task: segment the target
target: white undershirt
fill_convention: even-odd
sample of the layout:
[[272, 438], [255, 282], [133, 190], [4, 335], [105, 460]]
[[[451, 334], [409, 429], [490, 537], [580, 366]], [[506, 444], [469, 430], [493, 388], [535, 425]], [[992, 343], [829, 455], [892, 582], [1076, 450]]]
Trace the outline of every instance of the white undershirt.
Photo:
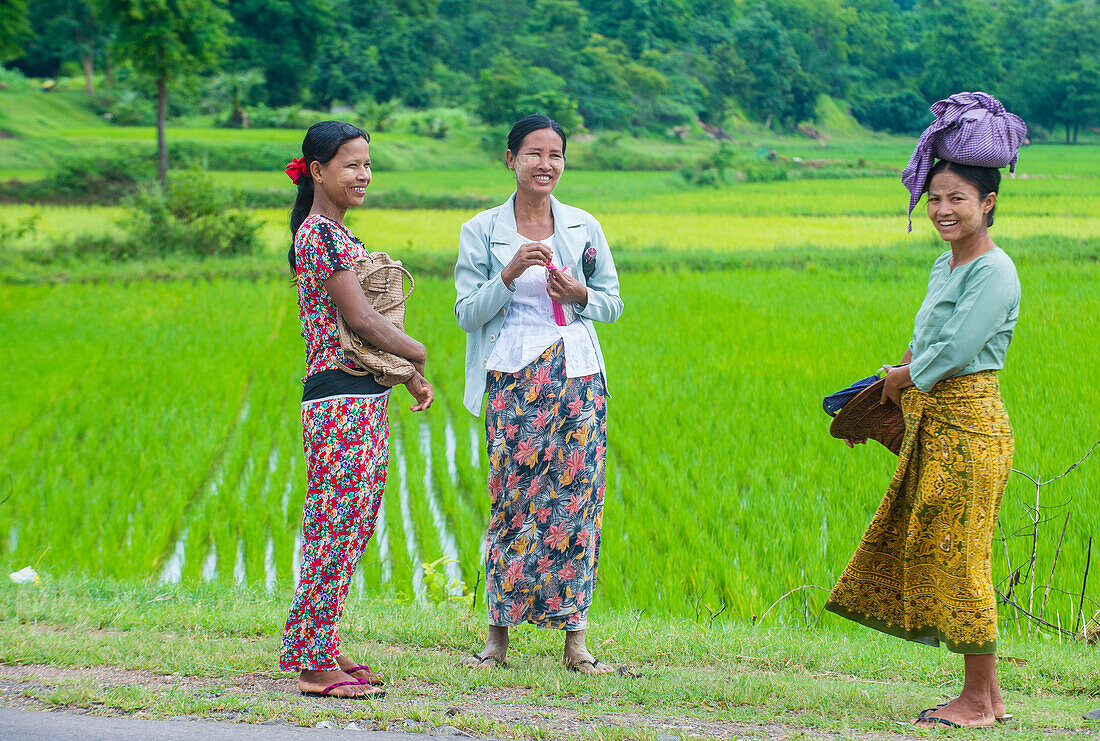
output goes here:
[[[514, 373], [526, 367], [557, 341], [562, 340], [564, 344], [566, 376], [572, 378], [596, 374], [599, 370], [598, 360], [588, 331], [579, 317], [563, 328], [556, 324], [553, 312], [553, 301], [547, 293], [547, 268], [533, 265], [513, 281], [515, 290], [493, 350], [486, 363], [487, 370]], [[541, 242], [554, 250], [554, 235], [542, 240], [534, 240], [518, 235], [517, 246], [530, 242]], [[555, 254], [554, 263], [559, 264], [559, 258]]]

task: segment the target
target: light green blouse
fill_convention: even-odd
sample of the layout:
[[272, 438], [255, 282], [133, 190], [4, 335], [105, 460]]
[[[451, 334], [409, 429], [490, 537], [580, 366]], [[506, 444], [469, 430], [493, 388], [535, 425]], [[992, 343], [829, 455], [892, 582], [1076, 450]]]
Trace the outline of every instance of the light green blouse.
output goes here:
[[932, 269], [926, 295], [916, 316], [913, 339], [909, 346], [911, 353], [910, 374], [915, 387], [926, 392], [941, 380], [985, 370], [1002, 368], [1018, 316], [1021, 289], [1014, 264], [1004, 251], [996, 247], [969, 263], [952, 270], [949, 266], [951, 252], [947, 251], [938, 258]]

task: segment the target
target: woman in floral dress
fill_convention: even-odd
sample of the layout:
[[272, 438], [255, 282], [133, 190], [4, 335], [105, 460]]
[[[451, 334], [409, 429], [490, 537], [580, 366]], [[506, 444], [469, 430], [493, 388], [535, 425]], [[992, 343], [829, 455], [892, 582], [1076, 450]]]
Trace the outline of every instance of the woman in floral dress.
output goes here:
[[563, 204], [551, 195], [564, 170], [566, 137], [560, 126], [545, 115], [531, 115], [517, 122], [509, 135], [506, 164], [516, 175], [516, 192], [502, 205], [480, 213], [462, 227], [455, 277], [457, 296], [455, 311], [459, 325], [468, 333], [464, 406], [478, 416], [487, 392], [486, 431], [490, 466], [488, 488], [491, 510], [486, 542], [486, 584], [489, 624], [485, 648], [463, 661], [469, 667], [489, 668], [506, 662], [509, 628], [525, 622], [565, 631], [564, 661], [567, 667], [592, 675], [612, 670], [589, 653], [584, 638], [596, 580], [605, 486], [607, 388], [605, 368], [593, 322], [615, 322], [623, 310], [613, 258], [599, 223], [584, 211]]
[[311, 126], [302, 145], [303, 156], [287, 165], [287, 173], [299, 188], [290, 223], [294, 241], [287, 259], [295, 273], [307, 364], [302, 403], [303, 438], [307, 467], [307, 488], [303, 521], [300, 577], [287, 620], [279, 662], [281, 670], [299, 672], [298, 685], [302, 694], [356, 699], [384, 696], [381, 675], [339, 653], [338, 625], [352, 576], [371, 536], [385, 484], [388, 455], [388, 389], [369, 376], [355, 376], [342, 369], [356, 365], [339, 347], [337, 312], [364, 342], [408, 359], [418, 370], [406, 387], [415, 399], [412, 411], [426, 410], [433, 401], [433, 389], [424, 376], [426, 349], [375, 311], [366, 299], [354, 272], [354, 259], [365, 254], [364, 246], [343, 223], [347, 209], [361, 205], [371, 179], [369, 134], [344, 122], [326, 121]]

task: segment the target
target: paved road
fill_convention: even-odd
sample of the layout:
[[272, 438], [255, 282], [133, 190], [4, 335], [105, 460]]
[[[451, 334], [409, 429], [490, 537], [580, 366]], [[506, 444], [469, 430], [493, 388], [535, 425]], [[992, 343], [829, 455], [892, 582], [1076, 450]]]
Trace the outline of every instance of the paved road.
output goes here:
[[[426, 735], [336, 728], [303, 728], [286, 725], [260, 725], [202, 720], [176, 720], [156, 721], [126, 718], [100, 717], [59, 712], [0, 709], [0, 741], [297, 741], [318, 741], [344, 739], [361, 739], [365, 741], [407, 741], [430, 738]], [[471, 736], [432, 736], [457, 741]]]

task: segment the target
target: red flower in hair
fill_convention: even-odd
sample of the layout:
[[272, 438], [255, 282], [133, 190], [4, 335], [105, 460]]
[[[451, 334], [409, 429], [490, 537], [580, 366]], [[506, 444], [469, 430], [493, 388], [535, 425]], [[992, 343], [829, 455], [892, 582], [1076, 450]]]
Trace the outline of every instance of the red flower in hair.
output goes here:
[[288, 176], [295, 185], [300, 184], [302, 177], [308, 177], [308, 170], [303, 157], [291, 160], [286, 166], [285, 171]]

